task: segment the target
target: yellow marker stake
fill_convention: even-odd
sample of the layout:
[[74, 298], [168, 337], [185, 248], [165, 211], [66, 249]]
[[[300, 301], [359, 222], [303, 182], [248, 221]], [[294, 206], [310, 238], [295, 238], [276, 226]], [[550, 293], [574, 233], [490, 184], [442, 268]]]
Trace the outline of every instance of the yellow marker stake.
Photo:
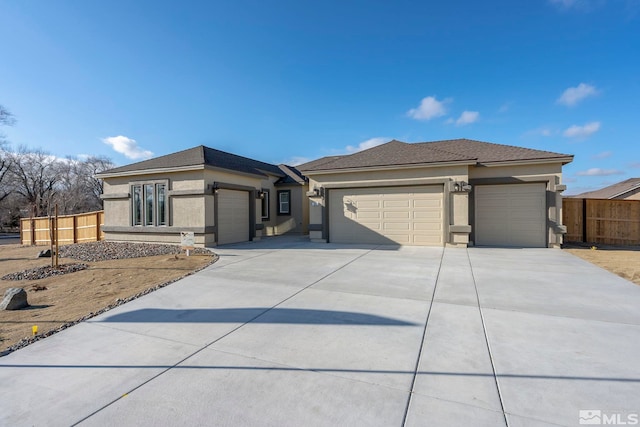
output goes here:
[[32, 333], [34, 336], [37, 335], [38, 330], [38, 326], [37, 325], [33, 325], [35, 326], [32, 326]]

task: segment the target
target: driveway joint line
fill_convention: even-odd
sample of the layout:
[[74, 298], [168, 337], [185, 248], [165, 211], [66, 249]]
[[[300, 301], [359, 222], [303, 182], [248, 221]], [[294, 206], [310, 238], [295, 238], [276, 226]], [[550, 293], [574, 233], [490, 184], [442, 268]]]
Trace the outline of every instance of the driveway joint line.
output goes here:
[[424, 347], [428, 324], [434, 302], [437, 287], [444, 258], [445, 248], [442, 248], [438, 271], [435, 279], [434, 286], [428, 309], [419, 349], [414, 370], [413, 378], [412, 378], [409, 390], [409, 394], [404, 413], [402, 425], [406, 426], [408, 416], [411, 404], [420, 363], [422, 352]]
[[[373, 251], [373, 248], [351, 260], [338, 268], [294, 293], [273, 306], [255, 316], [251, 319], [228, 332], [183, 358], [176, 363], [165, 369], [134, 387], [127, 392], [104, 405], [71, 425], [76, 426], [120, 400], [124, 397], [139, 389], [169, 371], [175, 368], [189, 359], [207, 349], [214, 344], [240, 329], [270, 311], [299, 294], [329, 276], [349, 265]], [[268, 252], [259, 256], [267, 255], [272, 252]], [[258, 257], [252, 257], [251, 259]]]
[[483, 310], [480, 301], [478, 288], [470, 256], [468, 250], [466, 250], [467, 258], [475, 291], [477, 301], [477, 305], [481, 320], [482, 327], [488, 352], [498, 395], [502, 412], [506, 426], [509, 427], [509, 422], [504, 404], [503, 396], [498, 379], [493, 355], [488, 336]]

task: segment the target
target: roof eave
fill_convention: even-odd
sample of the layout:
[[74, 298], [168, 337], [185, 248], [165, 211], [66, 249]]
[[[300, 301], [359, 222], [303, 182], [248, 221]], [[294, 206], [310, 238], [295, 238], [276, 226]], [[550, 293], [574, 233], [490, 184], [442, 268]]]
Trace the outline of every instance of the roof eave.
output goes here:
[[562, 156], [564, 157], [538, 159], [518, 160], [495, 161], [483, 162], [476, 163], [480, 166], [492, 167], [503, 166], [514, 166], [535, 164], [556, 163], [562, 163], [563, 165], [569, 163], [573, 161], [573, 156]]
[[177, 167], [163, 168], [156, 168], [125, 171], [110, 173], [108, 171], [96, 174], [95, 177], [101, 179], [132, 176], [146, 175], [162, 173], [170, 173], [190, 171], [203, 170], [205, 165], [193, 165]]
[[477, 164], [476, 159], [472, 160], [453, 161], [439, 162], [422, 163], [393, 165], [384, 165], [364, 167], [344, 168], [340, 168], [316, 170], [300, 170], [301, 173], [308, 176], [341, 173], [365, 172], [381, 170], [406, 169], [426, 168], [467, 165], [466, 166]]

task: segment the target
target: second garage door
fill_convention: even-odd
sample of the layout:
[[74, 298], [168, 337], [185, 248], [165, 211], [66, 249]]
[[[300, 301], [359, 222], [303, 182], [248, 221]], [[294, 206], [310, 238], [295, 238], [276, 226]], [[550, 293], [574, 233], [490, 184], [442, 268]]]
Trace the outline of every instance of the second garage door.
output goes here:
[[531, 247], [546, 247], [546, 235], [547, 231], [546, 222], [547, 215], [546, 204], [546, 186], [542, 183], [529, 183], [525, 184], [481, 185], [475, 186], [475, 245]]
[[443, 245], [443, 188], [440, 184], [430, 186], [360, 188], [356, 189], [333, 189], [329, 191], [329, 241], [339, 243], [391, 244], [414, 245]]
[[249, 193], [246, 191], [241, 191], [220, 189], [217, 195], [217, 206], [214, 208], [217, 209], [218, 221], [217, 227], [218, 233], [217, 244], [228, 244], [248, 241], [250, 239], [249, 232]]

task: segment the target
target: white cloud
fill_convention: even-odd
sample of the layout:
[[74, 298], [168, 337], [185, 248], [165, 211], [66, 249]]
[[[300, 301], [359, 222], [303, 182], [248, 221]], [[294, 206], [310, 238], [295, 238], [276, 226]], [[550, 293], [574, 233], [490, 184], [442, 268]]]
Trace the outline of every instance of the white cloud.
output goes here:
[[299, 156], [295, 156], [287, 159], [283, 162], [285, 165], [296, 166], [306, 163], [312, 160], [313, 159], [305, 157]]
[[588, 97], [597, 95], [598, 91], [594, 86], [584, 83], [580, 83], [577, 87], [573, 87], [567, 88], [557, 100], [556, 102], [570, 107], [575, 105], [584, 99]]
[[479, 118], [479, 112], [473, 111], [464, 111], [460, 116], [455, 122], [457, 126], [462, 126], [476, 122]]
[[391, 138], [383, 137], [376, 137], [369, 139], [360, 143], [356, 146], [348, 145], [344, 150], [349, 154], [355, 153], [361, 151], [380, 145], [387, 142], [391, 141]]
[[438, 101], [435, 96], [430, 96], [422, 99], [420, 105], [414, 109], [410, 109], [407, 113], [408, 116], [417, 120], [430, 120], [434, 118], [442, 116], [446, 114], [446, 109], [445, 105], [451, 101], [451, 99], [446, 99], [442, 101]]
[[590, 169], [584, 171], [580, 171], [576, 173], [576, 175], [581, 176], [601, 176], [620, 175], [624, 173], [622, 171], [615, 169], [590, 168]]
[[592, 156], [592, 159], [603, 159], [611, 157], [613, 153], [612, 151], [606, 151], [599, 153]]
[[568, 128], [563, 132], [563, 136], [570, 138], [585, 138], [595, 133], [599, 130], [601, 125], [600, 122], [591, 122], [582, 126], [574, 125]]
[[537, 136], [542, 136], [547, 137], [554, 136], [552, 135], [559, 133], [557, 132], [558, 131], [548, 127], [541, 127], [539, 128], [533, 129], [526, 132], [522, 135], [526, 137]]
[[140, 148], [135, 140], [124, 136], [116, 136], [114, 137], [108, 137], [101, 140], [106, 144], [109, 145], [117, 152], [122, 154], [128, 158], [133, 159], [147, 159], [153, 156], [153, 152]]

